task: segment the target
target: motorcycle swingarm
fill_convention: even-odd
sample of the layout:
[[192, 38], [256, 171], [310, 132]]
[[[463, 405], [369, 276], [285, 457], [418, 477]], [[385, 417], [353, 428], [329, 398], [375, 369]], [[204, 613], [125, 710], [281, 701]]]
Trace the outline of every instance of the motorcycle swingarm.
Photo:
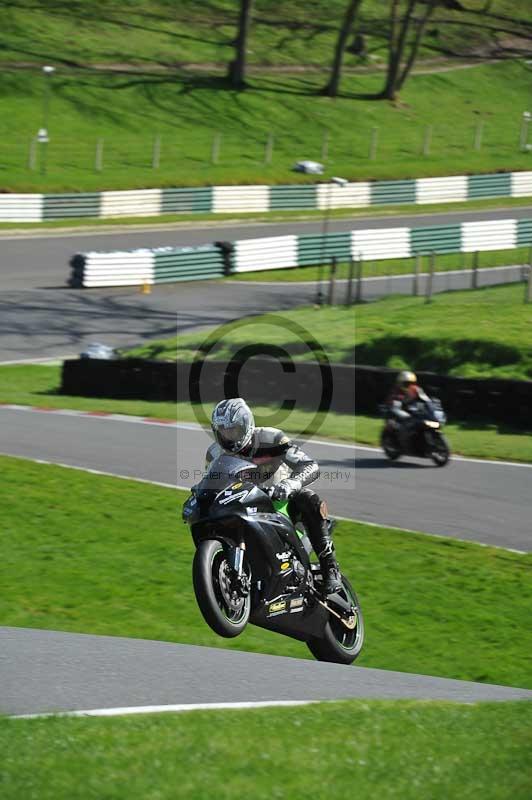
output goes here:
[[[334, 594], [327, 597], [326, 600], [318, 599], [318, 603], [330, 613], [341, 621], [341, 622], [347, 629], [352, 630], [356, 627], [357, 617], [357, 608], [353, 606], [349, 606], [345, 601], [336, 594]], [[340, 606], [342, 613], [340, 613], [334, 608], [335, 604], [337, 609]]]

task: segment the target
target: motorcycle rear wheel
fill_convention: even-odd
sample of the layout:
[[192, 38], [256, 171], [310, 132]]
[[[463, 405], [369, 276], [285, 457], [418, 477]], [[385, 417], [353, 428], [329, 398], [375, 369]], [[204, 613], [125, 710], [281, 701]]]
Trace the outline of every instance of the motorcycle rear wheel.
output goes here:
[[327, 662], [348, 665], [354, 662], [362, 650], [364, 639], [364, 619], [356, 593], [347, 578], [342, 575], [343, 593], [344, 598], [353, 604], [357, 611], [357, 620], [355, 628], [351, 630], [347, 629], [339, 619], [329, 613], [329, 620], [326, 624], [321, 638], [313, 638], [307, 642], [308, 648], [317, 660]]
[[251, 609], [251, 596], [239, 597], [237, 593], [232, 590], [230, 579], [230, 569], [221, 542], [217, 540], [203, 540], [199, 545], [196, 551], [193, 563], [193, 585], [198, 605], [203, 616], [208, 625], [219, 635], [226, 638], [232, 638], [241, 634], [248, 622]]
[[397, 440], [397, 434], [393, 434], [390, 430], [384, 429], [381, 435], [381, 446], [386, 456], [393, 461], [398, 459], [401, 454], [401, 449]]

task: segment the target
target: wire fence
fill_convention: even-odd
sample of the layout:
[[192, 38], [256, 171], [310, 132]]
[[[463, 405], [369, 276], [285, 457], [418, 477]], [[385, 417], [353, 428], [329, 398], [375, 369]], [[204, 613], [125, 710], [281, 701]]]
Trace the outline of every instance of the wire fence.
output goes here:
[[467, 289], [476, 290], [492, 286], [516, 283], [523, 283], [523, 303], [532, 303], [532, 247], [507, 251], [506, 259], [500, 257], [500, 253], [477, 252], [457, 254], [461, 259], [461, 263], [451, 264], [448, 257], [435, 254], [419, 255], [413, 258], [382, 262], [377, 261], [369, 262], [353, 259], [340, 270], [337, 257], [333, 257], [328, 264], [322, 265], [317, 275], [315, 301], [317, 305], [333, 304], [353, 305], [380, 297], [398, 294], [424, 298], [426, 303], [431, 303], [435, 293]]
[[5, 132], [0, 139], [0, 171], [29, 175], [42, 173], [59, 177], [68, 174], [74, 179], [85, 175], [124, 174], [132, 171], [146, 173], [181, 170], [186, 175], [198, 174], [219, 167], [253, 170], [268, 168], [290, 169], [298, 160], [312, 160], [326, 167], [334, 165], [368, 174], [393, 161], [401, 163], [404, 171], [415, 161], [421, 175], [426, 164], [467, 157], [477, 161], [486, 160], [486, 168], [497, 168], [493, 161], [504, 163], [504, 157], [516, 156], [532, 148], [528, 143], [528, 126], [524, 127], [517, 114], [513, 125], [500, 124], [495, 117], [488, 123], [472, 123], [469, 130], [460, 132], [454, 142], [447, 129], [439, 129], [434, 125], [413, 124], [409, 127], [403, 124], [401, 130], [378, 127], [363, 131], [332, 132], [325, 128], [317, 128], [314, 134], [272, 130], [238, 133], [210, 128], [162, 132], [153, 129], [134, 136], [95, 128], [93, 132], [74, 135], [51, 132], [49, 142], [39, 142], [34, 131]]

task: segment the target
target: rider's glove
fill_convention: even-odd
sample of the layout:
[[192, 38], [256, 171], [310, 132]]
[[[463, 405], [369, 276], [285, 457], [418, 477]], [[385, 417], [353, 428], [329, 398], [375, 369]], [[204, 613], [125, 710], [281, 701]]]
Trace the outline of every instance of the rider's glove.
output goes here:
[[282, 481], [274, 487], [272, 494], [272, 499], [277, 500], [286, 500], [295, 492], [299, 491], [301, 488], [301, 484], [299, 480], [295, 479], [287, 479]]

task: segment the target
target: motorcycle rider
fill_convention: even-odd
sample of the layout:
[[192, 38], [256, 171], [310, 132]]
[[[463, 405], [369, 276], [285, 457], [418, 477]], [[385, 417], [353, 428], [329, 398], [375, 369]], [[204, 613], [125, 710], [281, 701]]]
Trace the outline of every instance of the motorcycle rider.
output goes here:
[[213, 410], [211, 424], [215, 442], [208, 448], [206, 456], [206, 467], [223, 453], [242, 456], [257, 465], [257, 484], [264, 488], [273, 487], [272, 500], [288, 500], [288, 512], [293, 522], [300, 520], [304, 523], [310, 540], [319, 560], [323, 577], [323, 590], [326, 595], [341, 589], [342, 583], [327, 522], [327, 505], [307, 486], [319, 477], [319, 468], [317, 462], [305, 453], [278, 428], [257, 428], [250, 408], [241, 397], [220, 401]]
[[428, 397], [421, 387], [417, 384], [417, 377], [415, 373], [408, 370], [404, 370], [399, 373], [395, 384], [385, 404], [390, 408], [392, 415], [399, 425], [399, 433], [403, 449], [407, 449], [408, 439], [415, 424], [415, 420], [409, 409], [411, 405], [419, 401], [429, 401]]

